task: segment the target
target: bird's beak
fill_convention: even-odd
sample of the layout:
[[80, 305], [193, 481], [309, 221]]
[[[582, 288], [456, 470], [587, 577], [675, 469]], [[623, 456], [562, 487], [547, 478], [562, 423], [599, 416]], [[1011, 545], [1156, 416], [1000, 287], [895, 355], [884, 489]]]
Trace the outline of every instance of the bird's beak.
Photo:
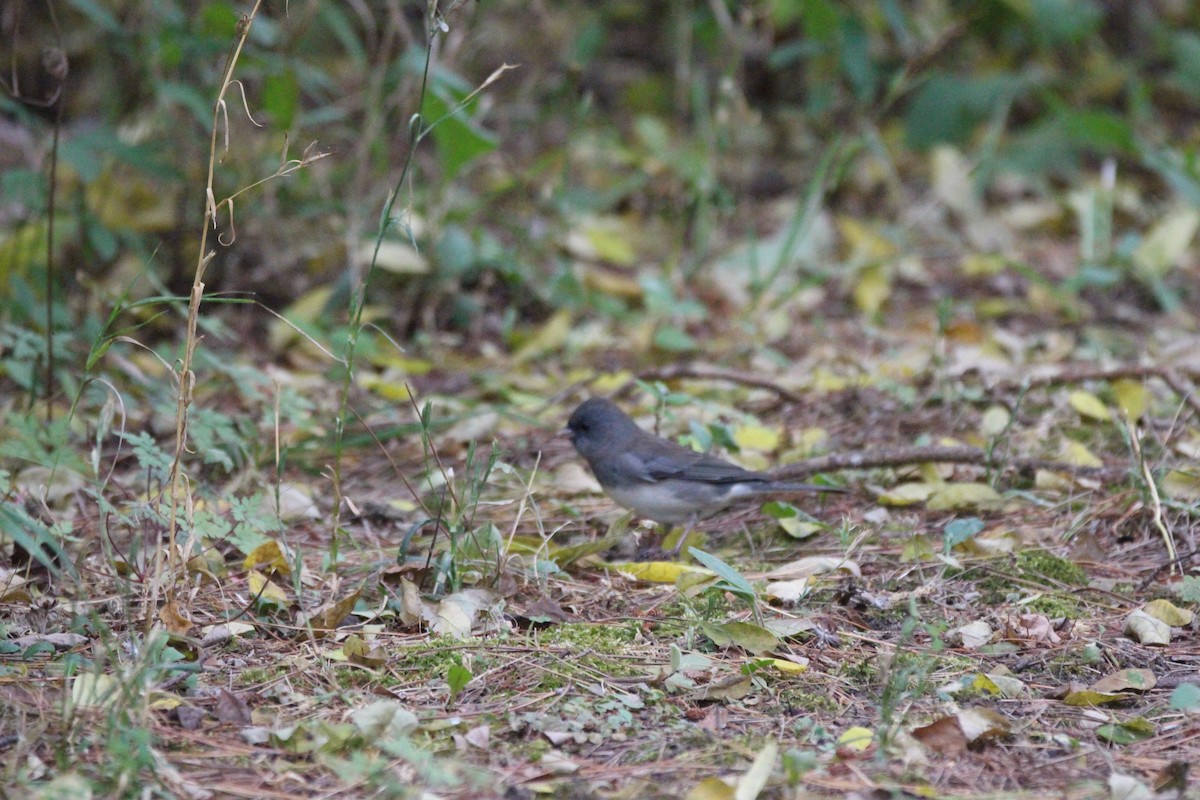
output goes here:
[[568, 428], [564, 427], [556, 433], [556, 438], [562, 439], [566, 439], [573, 442], [574, 435], [572, 431]]

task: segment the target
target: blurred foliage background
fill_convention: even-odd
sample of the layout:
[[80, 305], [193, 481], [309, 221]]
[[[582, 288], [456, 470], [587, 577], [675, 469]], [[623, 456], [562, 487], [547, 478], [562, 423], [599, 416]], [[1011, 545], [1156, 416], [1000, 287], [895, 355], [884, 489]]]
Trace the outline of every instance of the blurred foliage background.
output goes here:
[[[763, 313], [878, 317], [900, 306], [953, 309], [963, 279], [1010, 277], [989, 306], [973, 299], [970, 316], [1020, 312], [1013, 299], [1042, 303], [1065, 322], [1114, 312], [1113, 297], [1153, 314], [1195, 300], [1184, 255], [1198, 221], [1197, 114], [1200, 109], [1200, 9], [1184, 0], [1132, 3], [1093, 0], [875, 1], [808, 0], [612, 2], [365, 3], [295, 0], [269, 4], [254, 24], [223, 122], [216, 187], [226, 195], [252, 185], [310, 146], [330, 157], [243, 193], [220, 221], [220, 242], [205, 283], [220, 299], [255, 299], [331, 345], [368, 270], [384, 202], [408, 152], [414, 115], [441, 120], [403, 185], [371, 285], [367, 317], [418, 353], [435, 341], [471, 352], [490, 346], [513, 352], [632, 330], [644, 357], [668, 359], [694, 350], [730, 322], [753, 328], [758, 341], [789, 347]], [[244, 6], [232, 2], [14, 1], [0, 9], [0, 59], [5, 65], [0, 112], [0, 381], [35, 395], [46, 363], [46, 300], [52, 301], [62, 387], [78, 385], [82, 366], [121, 330], [167, 349], [180, 335], [179, 308], [196, 263], [213, 100]], [[303, 359], [303, 348], [255, 305], [224, 305], [206, 321], [213, 340], [261, 350], [262, 359]], [[455, 113], [449, 113], [502, 64], [516, 65]], [[1070, 243], [1066, 249], [1030, 246], [1041, 235]], [[53, 183], [53, 273], [46, 274]]]

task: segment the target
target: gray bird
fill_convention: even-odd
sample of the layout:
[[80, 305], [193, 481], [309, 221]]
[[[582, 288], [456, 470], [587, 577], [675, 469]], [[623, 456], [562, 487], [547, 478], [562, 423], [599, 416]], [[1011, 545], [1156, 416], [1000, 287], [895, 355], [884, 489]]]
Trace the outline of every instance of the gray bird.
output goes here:
[[690, 528], [697, 520], [716, 513], [738, 501], [760, 499], [767, 495], [808, 492], [843, 492], [836, 488], [773, 479], [768, 473], [751, 471], [711, 455], [701, 453], [643, 430], [615, 404], [604, 398], [592, 398], [578, 406], [569, 419], [566, 431], [578, 453], [586, 460], [600, 485], [615, 502], [640, 516], [666, 525], [685, 524]]

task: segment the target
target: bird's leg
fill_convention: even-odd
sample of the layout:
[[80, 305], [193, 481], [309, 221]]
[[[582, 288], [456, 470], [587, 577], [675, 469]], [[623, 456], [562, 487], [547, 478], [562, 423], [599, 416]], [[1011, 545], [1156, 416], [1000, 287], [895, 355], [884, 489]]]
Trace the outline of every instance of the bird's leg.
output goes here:
[[679, 536], [675, 544], [666, 554], [672, 559], [676, 559], [679, 555], [698, 519], [698, 515], [693, 515], [688, 521], [682, 532]]

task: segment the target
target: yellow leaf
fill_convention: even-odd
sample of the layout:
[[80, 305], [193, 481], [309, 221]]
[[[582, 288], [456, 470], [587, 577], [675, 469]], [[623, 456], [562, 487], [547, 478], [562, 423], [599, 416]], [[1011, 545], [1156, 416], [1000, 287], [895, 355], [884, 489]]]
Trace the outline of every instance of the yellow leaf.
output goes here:
[[796, 445], [790, 452], [796, 459], [807, 457], [827, 449], [829, 434], [824, 428], [816, 427], [810, 427], [802, 430], [795, 438]]
[[430, 373], [434, 366], [430, 361], [419, 358], [408, 357], [390, 348], [367, 353], [370, 363], [380, 367], [389, 368], [410, 375], [420, 376]]
[[1002, 255], [974, 253], [963, 257], [960, 263], [960, 270], [966, 277], [989, 277], [997, 275], [1003, 272], [1008, 264]]
[[894, 243], [876, 228], [850, 216], [842, 216], [837, 219], [837, 226], [855, 260], [875, 262], [889, 259], [896, 255], [897, 249]]
[[630, 266], [636, 261], [636, 254], [632, 245], [629, 226], [619, 219], [599, 220], [593, 225], [585, 229], [583, 233], [597, 258], [621, 266]]
[[1174, 499], [1190, 501], [1200, 500], [1200, 472], [1176, 469], [1168, 472], [1162, 480], [1161, 485], [1164, 492]]
[[278, 541], [270, 540], [256, 547], [244, 560], [243, 567], [249, 571], [263, 565], [268, 567], [270, 571], [285, 575], [289, 575], [291, 571], [291, 566], [284, 550]]
[[905, 540], [900, 557], [903, 562], [926, 560], [933, 558], [936, 552], [934, 544], [930, 538], [922, 535], [914, 535]]
[[1139, 420], [1148, 408], [1149, 394], [1144, 384], [1138, 381], [1126, 379], [1114, 381], [1112, 388], [1119, 408], [1126, 417], [1131, 420]]
[[281, 350], [302, 335], [295, 328], [303, 329], [314, 323], [323, 315], [332, 295], [333, 288], [329, 286], [319, 286], [301, 295], [281, 315], [292, 324], [276, 317], [272, 317], [268, 325], [268, 344], [273, 351]]
[[581, 279], [584, 286], [597, 292], [610, 296], [631, 299], [640, 299], [644, 293], [644, 288], [634, 275], [628, 275], [611, 269], [600, 267], [593, 267], [585, 270]]
[[710, 777], [699, 782], [685, 795], [685, 800], [735, 800], [735, 789], [720, 778]]
[[988, 676], [984, 674], [977, 674], [972, 683], [972, 688], [982, 693], [990, 695], [1000, 695], [1001, 691], [994, 681]]
[[622, 370], [611, 373], [604, 373], [597, 376], [591, 382], [590, 387], [590, 391], [595, 394], [604, 395], [610, 394], [630, 383], [633, 379], [633, 374], [628, 371]]
[[870, 747], [874, 740], [874, 731], [860, 726], [855, 726], [846, 730], [838, 739], [838, 744], [860, 752], [865, 750]]
[[1042, 491], [1051, 491], [1060, 493], [1064, 493], [1073, 490], [1075, 485], [1071, 477], [1065, 474], [1042, 469], [1035, 470], [1035, 488]]
[[149, 709], [157, 711], [167, 711], [179, 707], [183, 702], [181, 698], [167, 693], [161, 693], [153, 695], [149, 703]]
[[781, 439], [781, 433], [777, 430], [758, 425], [748, 424], [735, 428], [733, 432], [733, 439], [739, 448], [762, 451], [772, 451], [777, 448]]
[[956, 482], [946, 484], [938, 489], [927, 501], [926, 506], [929, 510], [955, 510], [969, 508], [993, 508], [999, 506], [1004, 499], [990, 486], [980, 483]]
[[839, 392], [855, 384], [853, 380], [834, 373], [825, 368], [817, 367], [811, 372], [810, 381], [813, 388], [819, 391], [828, 392]]
[[644, 582], [673, 584], [681, 577], [685, 575], [693, 575], [716, 576], [711, 571], [698, 567], [677, 562], [620, 562], [607, 564], [609, 568], [616, 570], [620, 573]]
[[1103, 465], [1102, 460], [1095, 455], [1083, 444], [1072, 440], [1063, 441], [1060, 451], [1060, 456], [1063, 461], [1074, 466], [1087, 467], [1098, 467]]
[[904, 506], [913, 505], [924, 502], [936, 491], [940, 488], [940, 484], [920, 482], [901, 484], [882, 494], [878, 499], [880, 503], [896, 506]]
[[853, 290], [854, 301], [858, 309], [864, 313], [872, 315], [878, 313], [890, 295], [890, 276], [884, 266], [873, 266], [863, 270]]
[[807, 671], [808, 667], [807, 665], [776, 658], [771, 660], [771, 666], [783, 673], [788, 674], [799, 674]]
[[1072, 408], [1082, 417], [1100, 421], [1106, 421], [1110, 419], [1109, 409], [1101, 400], [1092, 393], [1082, 390], [1076, 390], [1069, 395], [1069, 402]]
[[1181, 609], [1165, 599], [1160, 598], [1149, 602], [1143, 608], [1145, 613], [1173, 627], [1185, 627], [1191, 624], [1194, 616], [1193, 612], [1187, 609]]
[[557, 312], [522, 344], [514, 355], [514, 360], [519, 363], [532, 359], [558, 349], [564, 344], [571, 330], [572, 324], [572, 315], [570, 311], [564, 309]]
[[787, 535], [794, 539], [805, 539], [828, 527], [822, 523], [803, 520], [797, 517], [788, 517], [777, 520], [780, 527]]
[[1069, 692], [1062, 701], [1069, 706], [1086, 707], [1106, 705], [1130, 699], [1133, 695], [1121, 692], [1099, 692], [1091, 690]]
[[1006, 407], [999, 405], [993, 405], [986, 410], [982, 418], [980, 427], [982, 435], [988, 438], [996, 437], [1007, 429], [1011, 420], [1011, 415]]
[[248, 574], [248, 586], [252, 597], [258, 598], [259, 602], [273, 603], [285, 607], [289, 605], [287, 594], [276, 584], [268, 579], [260, 572], [252, 569]]
[[1133, 254], [1133, 261], [1138, 270], [1146, 277], [1162, 278], [1181, 262], [1200, 225], [1200, 211], [1190, 207], [1184, 207], [1175, 210], [1156, 223], [1135, 250]]

